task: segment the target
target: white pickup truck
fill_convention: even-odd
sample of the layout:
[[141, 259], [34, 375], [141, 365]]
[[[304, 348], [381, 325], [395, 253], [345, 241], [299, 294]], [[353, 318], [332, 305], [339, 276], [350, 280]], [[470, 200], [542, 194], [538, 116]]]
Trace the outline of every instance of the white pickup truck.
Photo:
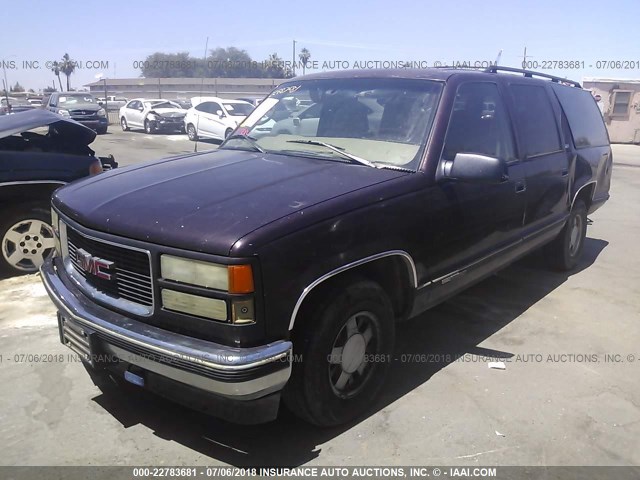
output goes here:
[[106, 110], [117, 110], [126, 104], [128, 100], [127, 98], [114, 96], [107, 96], [106, 99], [103, 97], [98, 98], [98, 104], [104, 107], [106, 102]]

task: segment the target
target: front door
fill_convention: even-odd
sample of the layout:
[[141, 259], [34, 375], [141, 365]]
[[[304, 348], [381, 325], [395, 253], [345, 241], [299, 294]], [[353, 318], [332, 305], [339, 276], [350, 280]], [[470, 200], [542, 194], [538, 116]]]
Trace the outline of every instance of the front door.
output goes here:
[[526, 188], [524, 166], [518, 159], [510, 117], [498, 85], [491, 82], [467, 82], [458, 87], [446, 135], [441, 161], [454, 161], [457, 153], [474, 153], [501, 159], [506, 163], [505, 180], [497, 184], [470, 183], [446, 179], [432, 188], [429, 197], [430, 226], [428, 257], [428, 271], [430, 300], [437, 300], [458, 290], [483, 275], [503, 259], [503, 253], [515, 248], [521, 241]]

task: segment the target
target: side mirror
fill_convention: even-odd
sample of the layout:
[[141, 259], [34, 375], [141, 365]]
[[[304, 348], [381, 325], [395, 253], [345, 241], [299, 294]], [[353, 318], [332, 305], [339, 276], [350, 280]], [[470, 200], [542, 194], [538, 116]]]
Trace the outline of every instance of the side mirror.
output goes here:
[[219, 117], [220, 118], [224, 118], [225, 116], [222, 110], [217, 110], [216, 113]]
[[293, 117], [293, 125], [296, 127], [300, 127], [301, 123], [301, 121], [299, 117]]
[[463, 182], [489, 184], [498, 184], [508, 179], [506, 164], [503, 160], [493, 157], [470, 153], [457, 153], [453, 161], [446, 161], [443, 167], [443, 177], [456, 180]]

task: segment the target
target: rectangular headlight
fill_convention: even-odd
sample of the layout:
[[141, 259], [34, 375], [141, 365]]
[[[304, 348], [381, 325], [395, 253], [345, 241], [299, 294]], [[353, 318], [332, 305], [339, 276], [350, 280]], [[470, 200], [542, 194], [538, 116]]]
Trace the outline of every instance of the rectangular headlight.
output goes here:
[[229, 279], [228, 268], [225, 266], [202, 261], [182, 258], [164, 254], [161, 257], [161, 274], [164, 279], [176, 281], [194, 285], [226, 291], [229, 289]]
[[173, 290], [163, 289], [161, 293], [163, 306], [164, 308], [197, 316], [218, 320], [227, 321], [227, 309], [226, 302], [223, 300], [205, 297], [179, 292]]

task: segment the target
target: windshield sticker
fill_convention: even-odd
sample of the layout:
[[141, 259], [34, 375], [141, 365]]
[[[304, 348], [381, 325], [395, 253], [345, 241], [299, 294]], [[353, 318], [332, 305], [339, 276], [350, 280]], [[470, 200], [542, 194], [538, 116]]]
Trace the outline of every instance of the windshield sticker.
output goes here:
[[296, 86], [291, 86], [280, 88], [274, 91], [268, 96], [273, 97], [279, 96], [285, 94], [290, 94], [295, 92], [302, 87], [300, 86], [302, 85], [294, 85]]

